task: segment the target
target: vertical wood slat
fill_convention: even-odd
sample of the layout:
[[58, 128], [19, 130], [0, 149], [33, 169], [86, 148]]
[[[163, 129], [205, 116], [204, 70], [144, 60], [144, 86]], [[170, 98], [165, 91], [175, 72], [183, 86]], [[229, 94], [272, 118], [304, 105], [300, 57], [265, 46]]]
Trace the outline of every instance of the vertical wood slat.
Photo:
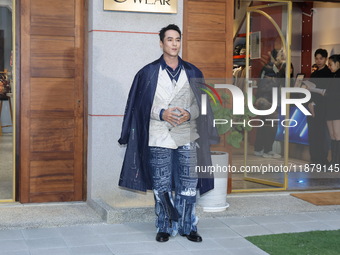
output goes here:
[[26, 0], [21, 2], [21, 49], [20, 53], [21, 57], [21, 82], [20, 80], [21, 88], [20, 102], [21, 104], [21, 115], [20, 146], [21, 155], [20, 164], [20, 180], [19, 184], [20, 188], [20, 202], [26, 203], [30, 201], [30, 152], [30, 107], [30, 8], [31, 0]]
[[[84, 107], [82, 107], [84, 104], [84, 74], [83, 76], [84, 68], [84, 54], [85, 56], [84, 45], [84, 19], [75, 19], [75, 32], [76, 30], [75, 39], [75, 68], [80, 74], [76, 74], [75, 79], [75, 87], [76, 94], [75, 96], [77, 100], [75, 103], [75, 115], [76, 127], [78, 127], [75, 131], [75, 139], [74, 158], [79, 160], [74, 160], [74, 168], [79, 170], [74, 172], [74, 196], [76, 200], [81, 200], [83, 196], [84, 177], [83, 173], [84, 161], [84, 118], [83, 120], [84, 112]], [[79, 3], [76, 4], [75, 11], [75, 17], [85, 17], [84, 12], [84, 5], [83, 0], [77, 0]]]
[[21, 124], [21, 157], [20, 178], [19, 182], [20, 194], [19, 200], [24, 203], [35, 202], [79, 201], [84, 199], [84, 173], [84, 65], [84, 0], [21, 0], [21, 25], [22, 29], [21, 46]]

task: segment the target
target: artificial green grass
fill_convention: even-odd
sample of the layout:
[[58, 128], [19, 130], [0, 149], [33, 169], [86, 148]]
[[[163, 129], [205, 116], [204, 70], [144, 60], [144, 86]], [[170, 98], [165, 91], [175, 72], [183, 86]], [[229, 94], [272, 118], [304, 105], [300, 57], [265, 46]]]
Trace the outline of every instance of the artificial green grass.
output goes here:
[[297, 233], [281, 234], [268, 235], [260, 236], [254, 236], [245, 238], [263, 250], [271, 255], [340, 255], [340, 230], [335, 231], [317, 231]]

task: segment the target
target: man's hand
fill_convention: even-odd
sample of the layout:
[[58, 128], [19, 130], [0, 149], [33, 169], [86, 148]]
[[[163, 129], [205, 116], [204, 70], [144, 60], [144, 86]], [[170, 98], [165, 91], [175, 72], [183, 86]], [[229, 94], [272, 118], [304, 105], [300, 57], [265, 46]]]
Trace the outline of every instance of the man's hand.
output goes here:
[[178, 107], [176, 108], [180, 111], [181, 117], [180, 115], [179, 123], [178, 125], [182, 124], [184, 122], [188, 121], [190, 118], [191, 117], [189, 112], [183, 109], [183, 108]]
[[163, 120], [168, 122], [174, 126], [180, 125], [181, 124], [186, 121], [190, 119], [190, 113], [182, 108], [178, 107], [171, 107], [173, 108], [169, 108], [164, 111], [162, 117]]

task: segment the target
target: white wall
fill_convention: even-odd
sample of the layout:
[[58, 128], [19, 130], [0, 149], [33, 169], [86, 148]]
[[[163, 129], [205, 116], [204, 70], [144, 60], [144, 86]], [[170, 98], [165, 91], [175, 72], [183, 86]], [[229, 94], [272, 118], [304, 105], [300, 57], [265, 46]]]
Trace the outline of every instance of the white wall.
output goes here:
[[178, 0], [178, 14], [160, 14], [103, 11], [103, 1], [95, 1], [89, 1], [89, 15], [88, 50], [89, 60], [88, 75], [89, 79], [88, 90], [88, 115], [88, 174], [87, 178], [88, 186], [88, 198], [101, 198], [112, 206], [121, 207], [128, 207], [149, 206], [153, 204], [153, 195], [133, 192], [124, 190], [118, 187], [118, 181], [123, 159], [125, 148], [120, 146], [117, 141], [120, 136], [122, 120], [127, 97], [133, 78], [137, 71], [147, 64], [160, 57], [162, 53], [159, 46], [159, 35], [150, 33], [158, 33], [161, 28], [171, 23], [177, 24], [182, 30], [183, 10], [183, 0]]
[[[315, 2], [314, 7], [316, 11], [313, 15], [313, 37], [312, 44], [313, 52], [319, 48], [324, 48], [328, 50], [329, 55], [336, 54], [340, 54], [340, 24], [339, 20], [340, 8], [340, 3], [327, 3]], [[314, 63], [314, 55], [312, 58], [312, 63]]]

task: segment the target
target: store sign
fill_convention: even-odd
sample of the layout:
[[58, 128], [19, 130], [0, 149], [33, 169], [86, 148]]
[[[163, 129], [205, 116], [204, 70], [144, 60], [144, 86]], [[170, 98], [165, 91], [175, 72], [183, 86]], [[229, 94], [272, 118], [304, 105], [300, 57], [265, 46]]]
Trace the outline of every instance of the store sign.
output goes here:
[[120, 11], [141, 12], [164, 13], [177, 13], [177, 0], [104, 0], [104, 10]]

